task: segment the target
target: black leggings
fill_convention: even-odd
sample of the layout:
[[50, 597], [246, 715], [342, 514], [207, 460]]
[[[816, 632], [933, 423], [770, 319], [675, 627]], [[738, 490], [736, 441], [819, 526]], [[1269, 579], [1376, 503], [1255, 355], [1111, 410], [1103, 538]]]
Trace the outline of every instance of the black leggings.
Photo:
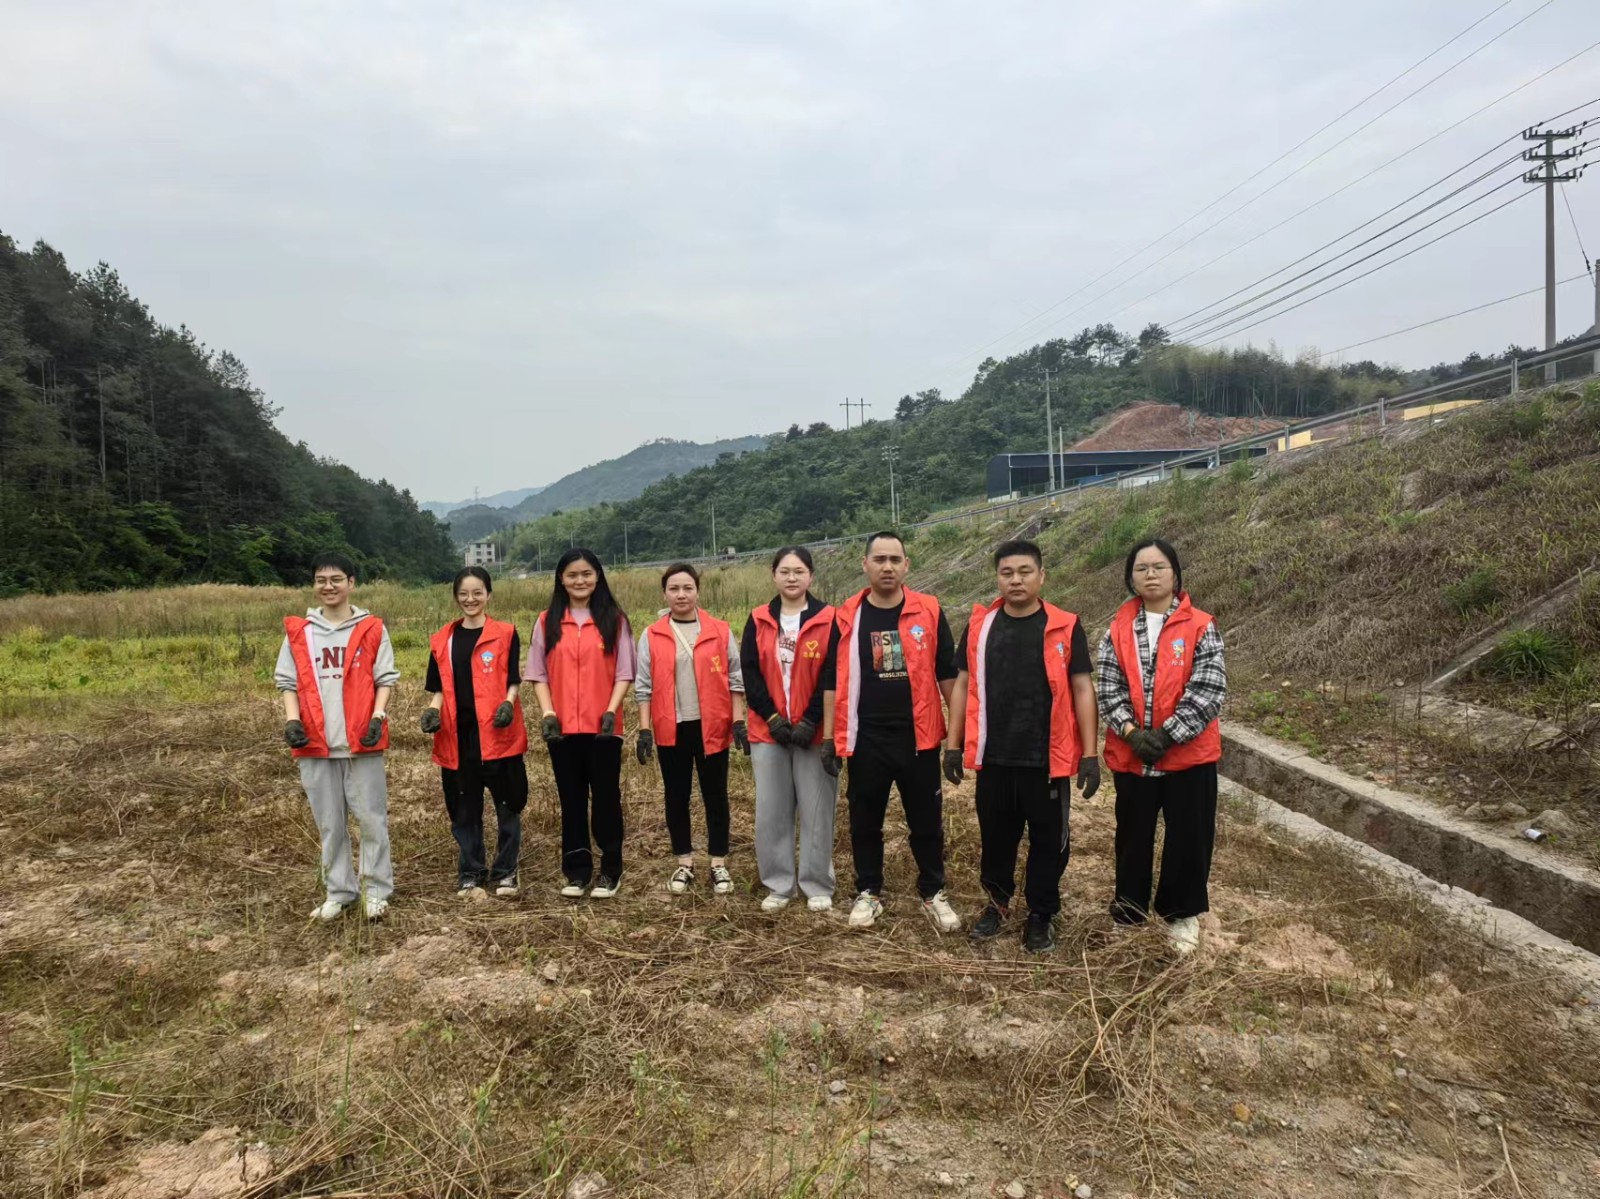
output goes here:
[[624, 829], [620, 785], [622, 739], [616, 736], [604, 737], [594, 734], [567, 734], [563, 739], [549, 744], [550, 757], [561, 806], [563, 869], [566, 879], [587, 885], [593, 873], [590, 832], [600, 852], [600, 873], [615, 881], [621, 876]]
[[708, 755], [704, 752], [701, 721], [677, 723], [675, 746], [657, 745], [665, 796], [665, 814], [674, 855], [687, 856], [693, 852], [690, 806], [693, 776], [698, 775], [702, 799], [705, 807], [708, 853], [713, 857], [724, 857], [728, 854], [730, 821], [728, 791], [729, 749]]
[[[1197, 916], [1209, 910], [1208, 881], [1214, 846], [1218, 787], [1217, 764], [1210, 763], [1158, 776], [1119, 772], [1113, 774], [1116, 796], [1115, 869], [1116, 881], [1111, 913], [1116, 923], [1142, 923], [1149, 911], [1166, 920]], [[1154, 839], [1158, 814], [1165, 821], [1160, 880], [1151, 905]]]

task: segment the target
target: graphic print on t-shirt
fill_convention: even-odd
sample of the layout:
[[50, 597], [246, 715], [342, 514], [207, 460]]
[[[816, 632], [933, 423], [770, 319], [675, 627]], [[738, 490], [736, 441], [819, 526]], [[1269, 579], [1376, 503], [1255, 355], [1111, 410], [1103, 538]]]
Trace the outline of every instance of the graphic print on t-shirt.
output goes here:
[[898, 630], [874, 631], [870, 634], [871, 642], [872, 664], [877, 675], [881, 680], [904, 679], [908, 677], [901, 635]]

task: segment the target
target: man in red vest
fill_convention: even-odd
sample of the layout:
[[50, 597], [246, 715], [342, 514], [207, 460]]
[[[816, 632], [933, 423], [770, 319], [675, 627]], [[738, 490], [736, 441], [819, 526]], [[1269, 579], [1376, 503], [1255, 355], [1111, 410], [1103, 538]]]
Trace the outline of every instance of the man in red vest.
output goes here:
[[[360, 896], [368, 920], [384, 916], [394, 886], [387, 821], [387, 792], [383, 752], [388, 747], [387, 702], [399, 675], [383, 621], [350, 602], [357, 579], [354, 564], [342, 554], [328, 553], [313, 561], [314, 590], [321, 606], [309, 608], [304, 617], [285, 617], [286, 635], [276, 663], [275, 682], [282, 695], [286, 722], [284, 736], [293, 753], [320, 835], [325, 901], [310, 914], [321, 921], [335, 920]], [[353, 814], [360, 831], [360, 879], [352, 865], [347, 820]]]
[[870, 928], [882, 910], [884, 823], [891, 786], [898, 789], [908, 825], [910, 847], [918, 867], [918, 887], [924, 910], [942, 933], [960, 930], [960, 920], [945, 895], [940, 751], [946, 732], [944, 709], [957, 679], [953, 639], [937, 598], [904, 587], [910, 564], [899, 534], [881, 531], [868, 537], [863, 567], [869, 586], [839, 606], [820, 685], [824, 693], [823, 728], [829, 732], [821, 747], [825, 768], [836, 778], [845, 759], [850, 763], [847, 785], [857, 896], [849, 916], [850, 927]]
[[1039, 598], [1045, 579], [1040, 548], [1028, 540], [1001, 543], [993, 555], [1001, 596], [990, 604], [975, 606], [957, 652], [960, 673], [950, 707], [951, 726], [943, 763], [946, 780], [959, 786], [967, 768], [977, 771], [976, 804], [981, 840], [980, 880], [991, 900], [971, 931], [975, 941], [997, 937], [1005, 923], [1015, 891], [1016, 858], [1024, 827], [1030, 836], [1024, 889], [1029, 910], [1023, 945], [1031, 953], [1047, 952], [1055, 946], [1054, 920], [1060, 909], [1060, 881], [1069, 860], [1071, 777], [1076, 774], [1086, 798], [1094, 796], [1100, 783], [1096, 697], [1086, 635], [1078, 617]]

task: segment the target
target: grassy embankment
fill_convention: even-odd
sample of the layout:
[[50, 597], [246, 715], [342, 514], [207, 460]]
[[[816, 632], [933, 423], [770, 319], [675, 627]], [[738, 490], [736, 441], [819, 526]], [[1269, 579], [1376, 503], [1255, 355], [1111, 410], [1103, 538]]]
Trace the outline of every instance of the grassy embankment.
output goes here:
[[[0, 603], [6, 730], [0, 741], [0, 1193], [69, 1196], [124, 1177], [162, 1178], [220, 1145], [219, 1194], [558, 1195], [576, 1171], [600, 1169], [627, 1195], [989, 1195], [1015, 1177], [1033, 1194], [1066, 1195], [1079, 1178], [1103, 1195], [1548, 1196], [1598, 1193], [1600, 1093], [1587, 999], [1449, 923], [1411, 894], [1230, 813], [1221, 828], [1209, 948], [1175, 965], [1155, 935], [1105, 939], [1112, 828], [1109, 796], [1077, 801], [1061, 948], [1049, 959], [1026, 959], [1011, 938], [983, 951], [934, 933], [909, 902], [912, 864], [891, 818], [889, 919], [869, 936], [799, 911], [763, 917], [753, 903], [749, 771], [735, 767], [734, 856], [741, 894], [671, 900], [661, 887], [670, 859], [653, 771], [625, 762], [630, 874], [618, 902], [569, 904], [554, 897], [559, 829], [546, 757], [533, 749], [521, 902], [462, 906], [449, 891], [453, 851], [416, 714], [426, 635], [449, 613], [446, 594], [372, 586], [358, 597], [390, 620], [408, 679], [395, 703], [390, 805], [400, 892], [385, 926], [306, 924], [316, 893], [314, 831], [281, 743], [268, 680], [281, 613], [304, 606], [302, 593], [221, 589]], [[1088, 499], [1044, 529], [1056, 595], [1099, 623], [1115, 604], [1121, 547], [1157, 527], [1189, 552], [1193, 590], [1230, 627], [1236, 708], [1333, 753], [1353, 729], [1389, 727], [1385, 693], [1491, 617], [1489, 608], [1455, 615], [1443, 590], [1487, 567], [1508, 604], [1572, 573], [1595, 542], [1594, 407], [1562, 399], [1505, 436], [1494, 413], [1448, 426], [1417, 443], [1327, 452], [1300, 468]], [[913, 540], [919, 579], [943, 590], [952, 609], [988, 588], [982, 548], [1010, 530], [994, 524]], [[951, 891], [969, 917], [980, 905], [970, 782], [947, 795]], [[711, 572], [708, 604], [730, 616], [767, 591], [760, 566]], [[495, 608], [526, 629], [540, 589], [504, 583]], [[656, 606], [653, 579], [626, 576], [618, 587], [641, 622]], [[823, 589], [837, 596], [853, 582], [849, 553], [825, 562]], [[836, 860], [848, 891], [848, 827], [841, 808]]]

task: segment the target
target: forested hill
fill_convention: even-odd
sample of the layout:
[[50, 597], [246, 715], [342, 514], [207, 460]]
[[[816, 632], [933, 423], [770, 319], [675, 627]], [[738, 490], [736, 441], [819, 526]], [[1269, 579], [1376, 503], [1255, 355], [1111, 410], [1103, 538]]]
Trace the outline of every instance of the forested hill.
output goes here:
[[1045, 448], [1044, 371], [1054, 375], [1053, 417], [1069, 444], [1088, 431], [1095, 418], [1137, 400], [1175, 402], [1221, 416], [1278, 415], [1300, 417], [1331, 412], [1404, 387], [1410, 377], [1368, 361], [1332, 369], [1254, 349], [1210, 352], [1168, 344], [1163, 330], [1152, 325], [1135, 338], [1103, 324], [1072, 338], [1049, 341], [1003, 361], [985, 360], [962, 397], [949, 401], [932, 389], [888, 403], [895, 416], [844, 432], [820, 422], [773, 437], [767, 451], [728, 458], [655, 484], [632, 500], [549, 516], [519, 526], [503, 535], [516, 561], [548, 564], [550, 551], [574, 541], [619, 558], [624, 550], [624, 521], [628, 526], [627, 548], [636, 560], [708, 551], [714, 503], [719, 546], [748, 549], [889, 525], [890, 489], [884, 451], [896, 448], [901, 520], [915, 520], [940, 507], [983, 495], [986, 462], [994, 453]]
[[208, 349], [186, 328], [160, 326], [107, 264], [76, 275], [59, 253], [41, 242], [28, 252], [0, 233], [0, 593], [142, 586], [186, 580], [264, 583], [305, 581], [308, 555], [329, 547], [351, 553], [368, 576], [426, 579], [446, 578], [456, 562], [446, 529], [402, 490], [366, 478], [287, 439], [273, 424], [275, 413], [236, 357]]
[[714, 463], [724, 455], [736, 455], [766, 448], [767, 437], [749, 436], [704, 443], [664, 438], [644, 443], [620, 457], [586, 466], [521, 499], [515, 506], [472, 505], [454, 509], [446, 518], [457, 543], [474, 540], [501, 529], [548, 513], [634, 498], [649, 485], [667, 477]]

